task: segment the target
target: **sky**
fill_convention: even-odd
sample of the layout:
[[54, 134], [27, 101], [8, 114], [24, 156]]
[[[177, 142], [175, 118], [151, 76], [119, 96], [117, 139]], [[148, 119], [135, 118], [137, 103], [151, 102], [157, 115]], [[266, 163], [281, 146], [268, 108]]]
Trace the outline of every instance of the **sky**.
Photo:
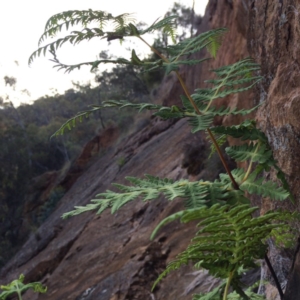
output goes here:
[[[62, 71], [57, 71], [47, 57], [42, 56], [38, 58], [28, 67], [28, 59], [30, 54], [38, 48], [38, 41], [43, 32], [46, 22], [52, 15], [68, 10], [83, 10], [90, 9], [107, 11], [114, 15], [118, 15], [126, 12], [133, 13], [137, 21], [143, 21], [150, 25], [158, 18], [163, 16], [173, 5], [174, 1], [170, 0], [153, 0], [149, 1], [133, 0], [55, 0], [48, 1], [28, 0], [11, 0], [7, 1], [1, 0], [0, 5], [0, 35], [1, 39], [0, 56], [0, 97], [5, 98], [17, 105], [21, 103], [30, 103], [34, 100], [46, 95], [50, 96], [72, 88], [72, 81], [83, 84], [93, 81], [94, 75], [90, 71], [90, 67], [85, 67], [67, 74]], [[113, 55], [126, 57], [126, 52], [118, 41], [112, 41], [113, 47], [108, 47], [107, 42], [92, 41], [74, 46], [65, 44], [58, 53], [59, 59], [65, 63], [76, 63], [95, 60], [97, 55], [103, 50], [108, 50]], [[195, 12], [203, 16], [208, 0], [195, 0]], [[4, 76], [13, 76], [18, 80], [14, 91], [10, 86], [5, 86]], [[133, 42], [128, 46], [138, 47], [139, 54], [146, 53], [146, 50]], [[181, 0], [180, 3], [186, 6], [192, 6], [193, 0]], [[147, 38], [151, 42], [151, 35]], [[99, 71], [104, 70], [104, 65]]]

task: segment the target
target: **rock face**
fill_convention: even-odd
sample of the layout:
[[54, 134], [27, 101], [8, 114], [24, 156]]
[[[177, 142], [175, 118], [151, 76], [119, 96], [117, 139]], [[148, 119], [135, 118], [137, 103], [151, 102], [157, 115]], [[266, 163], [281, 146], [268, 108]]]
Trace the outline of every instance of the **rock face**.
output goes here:
[[[290, 202], [278, 203], [264, 199], [262, 205], [263, 210], [282, 208], [294, 211], [299, 211], [299, 200], [300, 184], [299, 170], [300, 166], [299, 161], [300, 156], [299, 145], [300, 124], [299, 119], [300, 108], [299, 103], [299, 88], [300, 70], [299, 65], [300, 53], [299, 43], [300, 27], [299, 18], [300, 6], [299, 1], [249, 1], [249, 18], [248, 47], [250, 54], [261, 66], [261, 73], [264, 79], [258, 86], [257, 97], [260, 102], [264, 102], [257, 115], [258, 123], [267, 136], [275, 157], [278, 161], [280, 166], [287, 176], [292, 192], [296, 199], [295, 204]], [[300, 299], [299, 281], [300, 255], [296, 252], [289, 278], [284, 299]], [[281, 259], [275, 255], [273, 260], [275, 264]], [[294, 224], [297, 228], [299, 228], [299, 224]], [[277, 266], [279, 273], [281, 269]]]
[[[200, 154], [205, 152], [205, 144], [201, 134], [191, 135], [189, 127], [184, 120], [176, 122], [163, 122], [154, 118], [120, 144], [118, 148], [112, 149], [100, 158], [85, 172], [78, 179], [61, 201], [57, 209], [25, 244], [22, 249], [0, 272], [0, 283], [5, 283], [17, 278], [21, 272], [26, 276], [26, 281], [41, 281], [48, 286], [48, 293], [41, 295], [26, 293], [23, 299], [128, 300], [134, 299], [157, 300], [190, 299], [193, 293], [207, 290], [214, 281], [206, 273], [195, 273], [190, 266], [172, 273], [163, 281], [155, 291], [151, 292], [151, 285], [168, 262], [183, 250], [195, 232], [194, 224], [182, 226], [178, 223], [171, 223], [161, 230], [154, 241], [149, 241], [150, 234], [157, 224], [166, 216], [180, 209], [182, 205], [180, 201], [167, 202], [163, 198], [147, 203], [136, 201], [125, 206], [112, 217], [108, 211], [99, 216], [92, 213], [85, 213], [67, 220], [61, 220], [62, 213], [69, 211], [76, 205], [85, 205], [97, 194], [110, 188], [110, 182], [125, 183], [124, 176], [142, 176], [146, 173], [160, 177], [197, 179], [204, 176], [212, 178], [217, 174], [203, 169], [202, 157], [189, 149], [198, 147]], [[183, 68], [180, 71], [190, 90], [203, 86], [203, 81], [210, 77], [209, 69], [232, 63], [251, 54], [262, 67], [263, 80], [255, 91], [224, 98], [219, 104], [236, 105], [240, 108], [248, 108], [265, 100], [257, 115], [258, 123], [267, 135], [275, 156], [283, 170], [287, 173], [297, 204], [281, 204], [288, 209], [299, 210], [299, 138], [300, 131], [298, 95], [299, 69], [299, 48], [298, 44], [300, 29], [299, 17], [300, 5], [291, 0], [287, 1], [249, 0], [211, 0], [198, 30], [199, 34], [211, 28], [226, 27], [230, 30], [225, 37], [217, 59], [190, 69]], [[179, 103], [179, 95], [184, 94], [174, 77], [170, 76], [165, 79], [159, 92], [158, 100], [167, 104]], [[286, 299], [300, 299], [297, 288], [300, 265], [300, 256], [295, 256], [287, 286]], [[263, 199], [261, 206], [263, 211], [281, 206]], [[228, 124], [240, 121], [236, 118], [227, 118], [215, 121]], [[271, 255], [275, 264], [279, 256], [274, 249]], [[268, 299], [275, 299], [270, 292]], [[293, 256], [286, 256], [288, 262]], [[281, 282], [287, 282], [284, 276]], [[218, 172], [219, 167], [213, 169]]]

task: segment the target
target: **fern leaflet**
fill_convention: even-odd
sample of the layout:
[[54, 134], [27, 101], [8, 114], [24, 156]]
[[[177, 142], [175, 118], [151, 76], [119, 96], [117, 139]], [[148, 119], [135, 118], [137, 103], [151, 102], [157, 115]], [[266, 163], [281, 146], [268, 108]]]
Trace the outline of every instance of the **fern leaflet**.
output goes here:
[[[251, 207], [247, 204], [232, 207], [228, 205], [221, 206], [218, 204], [208, 208], [204, 207], [187, 211], [181, 214], [180, 218], [183, 223], [189, 222], [195, 220], [199, 220], [198, 227], [201, 228], [185, 251], [179, 254], [175, 260], [170, 263], [154, 284], [153, 288], [164, 277], [173, 270], [177, 269], [182, 265], [191, 262], [195, 263], [196, 267], [202, 267], [208, 270], [211, 275], [226, 279], [230, 273], [234, 272], [233, 283], [239, 281], [238, 269], [243, 266], [243, 268], [252, 268], [254, 265], [253, 260], [258, 259], [264, 256], [266, 250], [266, 246], [262, 241], [269, 236], [273, 228], [282, 225], [270, 223], [279, 215], [276, 212], [255, 218], [252, 217], [253, 212], [257, 210], [257, 207]], [[239, 289], [235, 290], [240, 293]]]

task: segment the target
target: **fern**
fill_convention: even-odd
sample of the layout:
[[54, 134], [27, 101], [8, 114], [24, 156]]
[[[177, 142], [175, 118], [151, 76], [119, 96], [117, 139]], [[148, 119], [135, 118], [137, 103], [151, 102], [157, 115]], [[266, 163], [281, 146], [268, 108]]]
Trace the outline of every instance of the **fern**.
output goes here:
[[[215, 138], [219, 148], [223, 146], [227, 141], [227, 136], [224, 134], [218, 134], [220, 135], [215, 135]], [[209, 136], [210, 135], [206, 135], [206, 138], [207, 140], [210, 144], [210, 152], [208, 158], [209, 160], [212, 156], [216, 151], [216, 146], [212, 142]]]
[[91, 210], [98, 210], [98, 213], [102, 213], [105, 209], [110, 208], [113, 213], [127, 203], [136, 199], [141, 196], [145, 202], [158, 198], [160, 194], [162, 194], [171, 201], [177, 198], [181, 198], [186, 199], [186, 206], [189, 208], [202, 207], [200, 206], [211, 205], [225, 200], [228, 193], [226, 186], [222, 189], [221, 183], [217, 181], [214, 183], [204, 181], [194, 182], [190, 182], [186, 180], [181, 180], [174, 182], [168, 179], [161, 179], [147, 174], [145, 179], [140, 179], [132, 177], [126, 177], [126, 179], [134, 185], [129, 186], [118, 184], [113, 185], [121, 191], [119, 193], [108, 190], [104, 193], [98, 194], [99, 199], [92, 199], [93, 204], [88, 204], [86, 207], [76, 206], [74, 210], [64, 214], [62, 218], [66, 218], [72, 216]]
[[[197, 268], [202, 267], [208, 270], [211, 275], [226, 279], [231, 276], [232, 283], [236, 282], [238, 285], [239, 279], [238, 269], [241, 267], [248, 269], [254, 266], [254, 260], [263, 256], [266, 250], [266, 246], [263, 242], [270, 234], [275, 227], [279, 227], [282, 225], [270, 223], [280, 214], [275, 212], [271, 213], [255, 218], [251, 215], [259, 208], [246, 205], [231, 206], [227, 205], [221, 206], [217, 204], [209, 208], [204, 207], [183, 212], [180, 216], [181, 221], [184, 223], [196, 220], [201, 221], [197, 224], [200, 229], [186, 250], [179, 254], [175, 260], [170, 263], [154, 284], [153, 289], [160, 280], [172, 271], [177, 269], [182, 265], [193, 262]], [[237, 287], [236, 291], [241, 294], [240, 290]]]
[[149, 27], [146, 29], [141, 31], [140, 34], [140, 35], [144, 35], [144, 34], [153, 32], [153, 31], [162, 29], [164, 33], [169, 33], [170, 36], [174, 38], [171, 39], [175, 40], [175, 19], [178, 17], [174, 16], [169, 16], [159, 21], [157, 20]]
[[259, 130], [255, 127], [255, 121], [251, 120], [247, 120], [238, 125], [230, 126], [227, 127], [223, 126], [217, 126], [211, 129], [213, 133], [223, 134], [231, 136], [235, 138], [241, 138], [242, 141], [247, 140], [258, 140], [262, 142], [267, 144], [269, 142], [268, 141], [264, 133]]
[[6, 285], [2, 285], [1, 284], [0, 289], [4, 291], [0, 294], [0, 300], [4, 300], [13, 295], [15, 296], [18, 295], [18, 298], [21, 300], [21, 294], [30, 289], [31, 289], [36, 293], [46, 293], [47, 289], [48, 288], [44, 286], [39, 282], [34, 282], [26, 284], [24, 284], [25, 275], [21, 274], [18, 279], [14, 280], [10, 283]]
[[[280, 220], [281, 212], [271, 212], [259, 217], [252, 217], [257, 208], [251, 207], [247, 194], [253, 194], [281, 201], [292, 196], [283, 173], [277, 165], [266, 137], [256, 126], [254, 120], [247, 120], [238, 125], [212, 127], [215, 116], [239, 115], [243, 116], [253, 112], [258, 106], [248, 109], [238, 109], [234, 107], [219, 107], [215, 105], [215, 100], [250, 89], [260, 80], [259, 67], [252, 59], [247, 58], [230, 65], [213, 70], [214, 77], [206, 81], [208, 87], [196, 90], [191, 95], [178, 71], [182, 65], [196, 65], [209, 58], [195, 59], [191, 55], [205, 48], [214, 59], [221, 45], [222, 37], [226, 29], [215, 29], [167, 47], [164, 55], [147, 43], [142, 36], [157, 30], [161, 30], [173, 39], [175, 34], [175, 17], [171, 16], [154, 22], [151, 26], [143, 30], [136, 27], [130, 14], [115, 16], [105, 12], [88, 10], [63, 12], [50, 18], [40, 39], [38, 48], [29, 59], [29, 64], [37, 57], [50, 51], [57, 68], [68, 72], [86, 65], [94, 69], [103, 63], [128, 64], [136, 66], [148, 71], [164, 68], [167, 73], [174, 71], [185, 93], [181, 98], [182, 106], [174, 105], [170, 107], [149, 103], [133, 103], [126, 101], [109, 100], [78, 114], [66, 122], [53, 136], [63, 134], [66, 129], [71, 129], [79, 121], [100, 109], [112, 107], [154, 111], [153, 115], [166, 119], [173, 118], [187, 118], [193, 133], [203, 130], [207, 132], [213, 144], [212, 151], [217, 150], [227, 174], [219, 174], [219, 178], [212, 182], [202, 180], [194, 182], [182, 179], [177, 181], [147, 175], [144, 179], [126, 177], [131, 185], [114, 184], [118, 192], [109, 190], [96, 196], [88, 206], [78, 206], [72, 211], [64, 214], [63, 219], [91, 210], [96, 210], [98, 215], [110, 207], [112, 214], [129, 202], [139, 198], [143, 201], [152, 201], [162, 195], [171, 201], [179, 197], [185, 201], [186, 210], [174, 214], [161, 221], [153, 232], [151, 239], [166, 224], [177, 219], [184, 223], [194, 220], [198, 221], [199, 230], [192, 242], [167, 268], [160, 276], [154, 285], [170, 272], [191, 261], [198, 267], [207, 269], [212, 275], [225, 279], [225, 283], [206, 295], [197, 295], [198, 299], [218, 299], [223, 293], [223, 299], [261, 299], [249, 290], [243, 291], [239, 271], [242, 267], [248, 269], [253, 268], [255, 260], [264, 257], [267, 247], [264, 242], [267, 237], [283, 234], [288, 231], [286, 223], [293, 217], [289, 214]], [[131, 58], [103, 59], [71, 65], [62, 64], [56, 56], [56, 51], [66, 43], [77, 44], [94, 38], [120, 41], [128, 37], [138, 38], [160, 57], [154, 62], [140, 59], [133, 48]], [[243, 145], [226, 148], [226, 153], [237, 161], [248, 162], [248, 170], [238, 169], [230, 170], [220, 149], [228, 136], [246, 141]], [[64, 37], [42, 46], [39, 45], [50, 37], [54, 37], [57, 33], [76, 25], [82, 25], [82, 30], [72, 32]], [[270, 181], [265, 181], [261, 174], [274, 169], [282, 183], [282, 187]], [[112, 31], [105, 30], [111, 21], [114, 26]], [[229, 294], [230, 285], [235, 292]]]
[[248, 192], [251, 194], [256, 194], [260, 195], [264, 197], [270, 197], [271, 199], [278, 200], [284, 200], [290, 196], [288, 195], [290, 195], [288, 191], [281, 187], [276, 187], [278, 186], [274, 183], [270, 181], [263, 183], [264, 179], [265, 178], [262, 178], [255, 180], [256, 176], [256, 173], [254, 172], [240, 185], [240, 189]]
[[102, 108], [99, 106], [93, 106], [91, 110], [89, 110], [79, 113], [74, 117], [66, 121], [51, 137], [51, 138], [59, 135], [63, 135], [66, 128], [70, 130], [74, 127], [76, 126], [76, 122], [82, 122], [83, 118], [88, 118], [90, 114], [95, 112]]
[[[221, 294], [222, 294], [226, 284], [227, 283], [223, 281], [220, 285], [212, 290], [212, 291], [205, 294], [198, 294], [193, 296], [193, 300], [220, 300]], [[254, 292], [253, 291], [256, 287], [257, 289], [257, 284], [256, 284], [252, 286], [251, 286], [245, 290], [245, 294], [247, 298], [246, 299], [256, 300], [261, 300], [266, 299], [265, 297]], [[245, 299], [245, 297], [242, 296], [235, 291], [233, 291], [233, 292], [227, 295], [227, 299], [230, 300], [241, 300]]]
[[[182, 56], [185, 56], [198, 52], [206, 47], [209, 51], [213, 48], [220, 48], [216, 45], [220, 44], [220, 36], [221, 36], [228, 30], [224, 28], [220, 28], [218, 29], [212, 30], [199, 35], [195, 37], [189, 38], [186, 39], [173, 46], [174, 45], [172, 45], [167, 48], [167, 52], [177, 60], [178, 59]], [[213, 55], [212, 56], [217, 53], [214, 52], [209, 54]]]
[[249, 145], [245, 144], [241, 146], [237, 146], [227, 147], [225, 150], [229, 156], [236, 160], [237, 161], [244, 161], [249, 160], [253, 162], [257, 162], [261, 164], [265, 163], [271, 159], [273, 158], [272, 153], [270, 149], [267, 149], [267, 145], [259, 143], [257, 144], [250, 143]]

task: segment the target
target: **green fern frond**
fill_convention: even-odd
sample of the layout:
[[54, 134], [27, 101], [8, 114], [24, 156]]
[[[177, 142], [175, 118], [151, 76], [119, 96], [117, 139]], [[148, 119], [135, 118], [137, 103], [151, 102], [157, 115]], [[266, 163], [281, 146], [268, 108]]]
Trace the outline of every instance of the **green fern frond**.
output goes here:
[[230, 94], [243, 92], [247, 90], [254, 86], [257, 82], [261, 80], [262, 76], [253, 76], [252, 73], [259, 71], [259, 66], [255, 63], [249, 58], [242, 60], [237, 62], [231, 65], [226, 66], [213, 70], [216, 75], [215, 79], [208, 80], [205, 82], [212, 84], [213, 86], [210, 93], [210, 99], [208, 104], [207, 109], [209, 108], [213, 100], [225, 97]]
[[292, 226], [298, 222], [299, 222], [300, 218], [300, 213], [295, 211], [291, 213], [286, 211], [276, 210], [280, 213], [279, 214], [275, 221], [286, 225], [275, 228], [271, 231], [271, 236], [277, 247], [283, 247], [289, 249], [294, 248], [297, 242], [298, 234], [298, 230], [297, 226]]
[[135, 18], [133, 18], [132, 14], [128, 13], [124, 13], [124, 14], [119, 15], [113, 18], [114, 30], [117, 33], [125, 33], [125, 29], [127, 29], [128, 25], [131, 23], [135, 23]]
[[172, 42], [175, 44], [176, 42], [176, 32], [173, 26], [171, 26], [168, 24], [164, 27], [163, 32], [164, 33], [171, 37]]
[[227, 30], [224, 28], [218, 28], [220, 29], [215, 29], [201, 34], [195, 37], [192, 37], [184, 40], [180, 42], [175, 45], [172, 45], [167, 48], [167, 52], [172, 56], [174, 60], [178, 60], [181, 56], [185, 55], [189, 55], [198, 52], [206, 47], [207, 47], [212, 43], [216, 43], [220, 40], [220, 36], [224, 34]]
[[64, 29], [68, 30], [71, 27], [77, 25], [81, 25], [85, 28], [87, 24], [98, 22], [98, 26], [99, 32], [103, 30], [104, 26], [106, 26], [109, 21], [115, 18], [109, 13], [103, 11], [81, 10], [83, 11], [75, 10], [72, 11], [66, 11], [55, 15], [50, 18], [47, 22], [44, 31], [43, 35], [39, 38], [39, 46], [43, 42], [49, 37], [53, 37]]
[[278, 187], [274, 182], [268, 181], [264, 183], [263, 184], [264, 178], [262, 178], [256, 179], [257, 175], [255, 171], [239, 186], [241, 190], [249, 192], [251, 194], [255, 194], [260, 195], [264, 197], [269, 197], [274, 200], [284, 200], [290, 196], [289, 192], [283, 188], [282, 187]]
[[221, 298], [221, 296], [225, 287], [225, 282], [223, 282], [223, 283], [215, 288], [211, 291], [207, 293], [203, 294], [205, 293], [197, 294], [193, 295], [193, 300], [220, 300]]
[[150, 240], [153, 240], [155, 237], [157, 233], [161, 228], [169, 223], [174, 221], [182, 217], [182, 216], [185, 212], [186, 211], [181, 211], [167, 217], [160, 222], [155, 228], [152, 233], [150, 237]]
[[8, 298], [10, 299], [14, 296], [19, 295], [20, 297], [17, 298], [21, 299], [21, 293], [22, 294], [28, 290], [31, 289], [36, 293], [46, 293], [47, 289], [47, 287], [42, 285], [42, 283], [38, 282], [33, 282], [25, 284], [24, 283], [25, 275], [21, 274], [18, 279], [14, 280], [13, 281], [6, 285], [1, 285], [0, 288], [4, 292], [1, 292], [0, 297], [1, 300], [4, 300]]
[[235, 138], [241, 138], [242, 141], [247, 140], [258, 140], [265, 144], [269, 143], [264, 133], [256, 128], [255, 125], [255, 121], [253, 120], [247, 120], [242, 123], [238, 125], [230, 126], [227, 127], [223, 126], [218, 126], [211, 128], [211, 131], [218, 134], [223, 134], [231, 136]]
[[161, 193], [168, 199], [172, 201], [176, 198], [181, 198], [185, 200], [186, 208], [191, 209], [206, 206], [210, 206], [217, 203], [224, 204], [228, 201], [233, 204], [241, 203], [240, 197], [230, 192], [232, 190], [231, 184], [225, 181], [220, 181], [210, 182], [201, 180], [197, 182], [190, 182], [186, 180], [173, 181], [168, 179], [162, 179], [148, 175], [147, 174], [145, 179], [140, 179], [132, 177], [126, 177], [127, 180], [133, 184], [130, 186], [118, 184], [112, 184], [122, 192], [115, 192], [108, 190], [104, 193], [98, 194], [96, 199], [91, 200], [92, 203], [84, 207], [75, 207], [75, 210], [64, 214], [63, 218], [68, 217], [92, 210], [98, 210], [97, 213], [101, 213], [106, 209], [111, 208], [112, 213], [119, 209], [128, 202], [132, 201], [140, 197], [145, 201], [156, 199]]
[[[234, 169], [231, 171], [232, 175], [237, 183], [240, 184], [242, 183], [245, 176], [245, 171], [241, 168], [236, 168], [238, 169]], [[221, 173], [219, 176], [222, 183], [224, 184], [228, 184], [229, 187], [231, 185], [231, 181], [229, 176], [228, 175], [228, 174]]]
[[[221, 134], [219, 135], [215, 135], [215, 139], [219, 147], [222, 147], [227, 141], [227, 136], [225, 134]], [[208, 158], [209, 160], [216, 151], [216, 148], [214, 144], [212, 142], [208, 134], [206, 137], [206, 138], [210, 144], [210, 152], [208, 156]]]
[[261, 105], [258, 105], [250, 109], [245, 109], [237, 110], [237, 108], [223, 107], [223, 106], [218, 108], [214, 106], [210, 106], [207, 110], [206, 105], [202, 105], [199, 107], [199, 111], [204, 115], [207, 114], [211, 114], [215, 117], [216, 116], [235, 115], [243, 115], [243, 116], [251, 113], [259, 107]]
[[253, 260], [261, 258], [265, 255], [266, 246], [262, 241], [269, 236], [272, 230], [281, 224], [272, 224], [272, 221], [279, 215], [276, 212], [255, 218], [251, 215], [259, 208], [246, 205], [240, 205], [232, 207], [228, 205], [221, 206], [217, 204], [210, 207], [200, 207], [202, 208], [187, 211], [181, 215], [181, 221], [184, 223], [199, 219], [198, 227], [201, 228], [186, 250], [179, 254], [176, 259], [169, 264], [164, 272], [159, 277], [154, 284], [153, 288], [164, 277], [173, 270], [177, 269], [182, 265], [192, 262], [198, 267], [202, 267], [208, 270], [211, 275], [226, 279], [230, 273], [234, 272], [233, 282], [239, 279], [238, 269], [243, 266], [245, 268], [252, 268], [254, 265]]
[[[222, 296], [223, 291], [225, 287], [225, 282], [223, 281], [220, 285], [209, 292], [204, 294], [203, 293], [194, 295], [192, 300], [220, 300]], [[259, 295], [255, 292], [252, 291], [256, 288], [257, 288], [257, 285], [255, 285], [250, 287], [245, 290], [245, 294], [248, 298], [246, 299], [256, 300], [262, 300], [266, 299], [263, 295]], [[235, 291], [233, 291], [233, 292], [227, 295], [227, 300], [243, 300], [246, 298], [239, 294]]]
[[[263, 177], [257, 179], [257, 171], [252, 172], [248, 177], [243, 169], [232, 169], [232, 174], [235, 180], [238, 184], [241, 191], [246, 191], [252, 194], [256, 194], [265, 197], [269, 197], [274, 200], [283, 200], [289, 197], [289, 192], [285, 189], [283, 187], [279, 187], [276, 183], [269, 181], [265, 182]], [[223, 184], [229, 186], [231, 185], [231, 181], [228, 174], [220, 174], [220, 179]], [[232, 187], [229, 192], [232, 193], [234, 189]]]
[[141, 31], [140, 34], [140, 35], [144, 35], [144, 34], [153, 32], [153, 31], [162, 29], [164, 31], [162, 32], [167, 32], [172, 35], [171, 36], [171, 38], [173, 34], [173, 36], [172, 40], [175, 36], [175, 19], [178, 17], [176, 16], [169, 16], [159, 21], [157, 20], [149, 27], [146, 29]]
[[174, 106], [168, 107], [162, 106], [149, 103], [132, 103], [125, 100], [108, 100], [103, 102], [101, 106], [93, 105], [92, 109], [81, 112], [76, 115], [65, 122], [51, 137], [51, 138], [59, 135], [63, 135], [66, 129], [70, 130], [75, 127], [77, 122], [82, 122], [83, 119], [88, 117], [90, 114], [94, 113], [99, 110], [105, 109], [106, 108], [117, 107], [121, 109], [126, 108], [131, 108], [136, 109], [140, 111], [147, 110], [156, 111], [152, 114], [160, 117], [163, 119], [178, 118], [182, 118], [186, 117], [183, 110], [177, 106], [173, 105]]
[[224, 35], [224, 33], [225, 32], [219, 31], [214, 34], [214, 35], [209, 37], [209, 42], [206, 47], [208, 51], [213, 58], [217, 58], [216, 57], [218, 51], [221, 46]]
[[274, 162], [273, 166], [274, 168], [277, 172], [277, 177], [281, 182], [284, 189], [289, 193], [289, 197], [291, 201], [294, 205], [295, 202], [295, 199], [291, 191], [288, 183], [285, 177], [285, 175], [283, 171], [279, 168], [275, 162]]
[[210, 127], [211, 124], [213, 120], [214, 116], [213, 114], [207, 114], [205, 115], [197, 115], [189, 119], [189, 123], [192, 128], [191, 132], [194, 133], [198, 132], [199, 131], [205, 130]]
[[[68, 42], [74, 45], [86, 40], [90, 40], [94, 38], [106, 38], [109, 40], [118, 39], [122, 39], [127, 36], [134, 36], [138, 34], [138, 30], [132, 23], [134, 19], [131, 14], [126, 13], [115, 17], [111, 14], [101, 11], [86, 10], [82, 11], [75, 10], [77, 11], [69, 11], [54, 15], [50, 18], [46, 24], [45, 31], [39, 41], [39, 46], [49, 37], [53, 37], [64, 29], [69, 29], [71, 26], [80, 25], [84, 27], [81, 31], [72, 31], [71, 34], [57, 40], [44, 46], [39, 47], [29, 58], [29, 66], [33, 61], [33, 60], [42, 54], [45, 55], [48, 49], [54, 52], [65, 43]], [[114, 25], [114, 31], [104, 31], [104, 27], [111, 21]], [[87, 25], [92, 23], [93, 25], [96, 24], [99, 26], [92, 28], [88, 28]]]
[[180, 66], [183, 65], [195, 65], [203, 62], [207, 60], [207, 58], [203, 58], [205, 59], [197, 59], [199, 60], [193, 59], [189, 59], [173, 61], [172, 60], [168, 63], [165, 63], [164, 61], [163, 65], [166, 69], [166, 73], [167, 75], [173, 71], [178, 71]]
[[78, 113], [77, 115], [72, 118], [71, 118], [64, 123], [50, 138], [61, 135], [63, 135], [65, 130], [67, 129], [70, 130], [76, 126], [76, 122], [80, 122], [81, 123], [84, 118], [88, 118], [90, 114], [94, 113], [102, 108], [101, 106], [93, 106], [92, 109], [82, 112]]
[[240, 146], [236, 146], [228, 147], [225, 150], [228, 155], [234, 159], [238, 161], [244, 161], [249, 160], [252, 162], [257, 162], [261, 164], [262, 164], [268, 161], [273, 158], [271, 150], [267, 148], [266, 144], [257, 143], [259, 144], [249, 143], [251, 144], [245, 144]]
[[109, 107], [119, 107], [120, 109], [125, 108], [131, 108], [139, 110], [139, 112], [146, 110], [157, 111], [153, 113], [153, 115], [158, 116], [164, 119], [177, 118], [181, 118], [185, 117], [184, 111], [179, 107], [175, 105], [174, 105], [170, 107], [160, 105], [156, 105], [151, 103], [134, 103], [122, 100], [116, 101], [118, 100], [109, 100], [103, 102], [103, 106], [104, 108]]

